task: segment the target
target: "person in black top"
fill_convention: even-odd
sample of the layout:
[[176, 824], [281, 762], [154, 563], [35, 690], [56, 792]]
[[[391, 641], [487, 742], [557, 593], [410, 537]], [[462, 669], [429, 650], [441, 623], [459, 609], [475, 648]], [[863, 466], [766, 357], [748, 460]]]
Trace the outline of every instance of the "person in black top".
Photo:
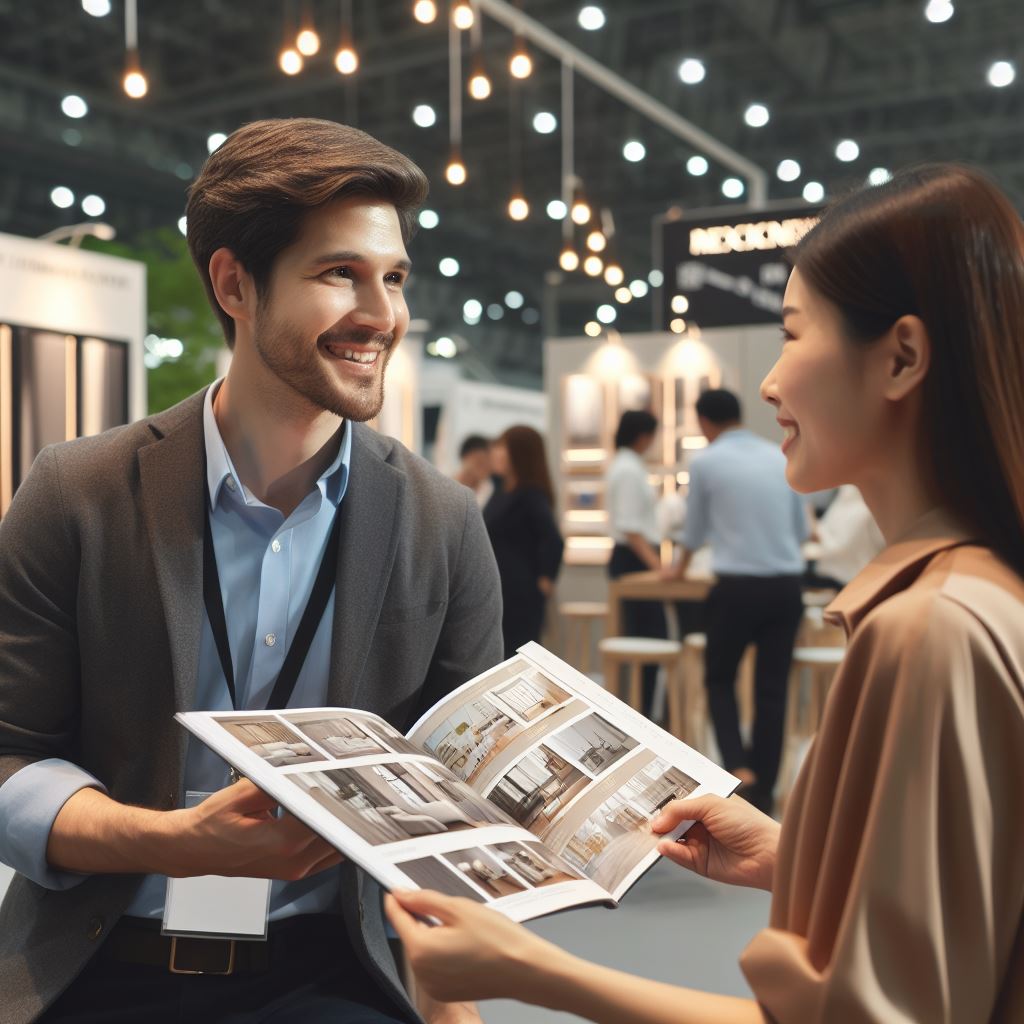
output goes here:
[[519, 647], [531, 640], [539, 640], [543, 624], [546, 600], [551, 594], [561, 563], [564, 545], [553, 514], [553, 491], [541, 434], [528, 426], [512, 426], [491, 446], [493, 466], [504, 486], [489, 501], [483, 512], [485, 524], [491, 540], [500, 574], [504, 607], [502, 624], [506, 659]]

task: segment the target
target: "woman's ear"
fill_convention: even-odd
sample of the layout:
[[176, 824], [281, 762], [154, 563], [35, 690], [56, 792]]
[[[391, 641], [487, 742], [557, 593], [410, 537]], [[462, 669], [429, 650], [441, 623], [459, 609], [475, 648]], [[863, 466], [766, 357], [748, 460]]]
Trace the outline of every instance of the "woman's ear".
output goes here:
[[927, 329], [920, 317], [908, 315], [900, 318], [891, 327], [883, 344], [881, 353], [885, 362], [885, 379], [883, 383], [884, 397], [891, 401], [901, 401], [922, 385], [930, 366], [931, 344]]

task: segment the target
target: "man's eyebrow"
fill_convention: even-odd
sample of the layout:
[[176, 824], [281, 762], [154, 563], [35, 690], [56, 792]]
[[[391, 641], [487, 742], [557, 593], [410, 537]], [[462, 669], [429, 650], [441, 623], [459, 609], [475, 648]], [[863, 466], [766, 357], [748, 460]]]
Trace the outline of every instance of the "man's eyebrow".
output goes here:
[[[312, 262], [316, 264], [355, 263], [365, 264], [367, 260], [365, 256], [355, 251], [338, 251], [340, 252], [326, 253], [314, 258]], [[411, 270], [412, 264], [408, 258], [402, 258], [395, 260], [393, 267], [407, 272]]]
[[791, 315], [799, 314], [800, 311], [798, 307], [792, 306], [785, 306], [782, 310], [782, 317], [784, 318]]

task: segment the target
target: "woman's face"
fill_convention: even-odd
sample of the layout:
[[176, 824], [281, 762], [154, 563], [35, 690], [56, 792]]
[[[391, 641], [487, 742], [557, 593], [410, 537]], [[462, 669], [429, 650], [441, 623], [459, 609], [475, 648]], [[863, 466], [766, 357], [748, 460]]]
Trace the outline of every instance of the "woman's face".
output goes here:
[[507, 445], [499, 441], [494, 443], [491, 448], [491, 463], [494, 473], [502, 477], [507, 477], [510, 467]]
[[761, 385], [761, 396], [776, 408], [778, 421], [786, 433], [782, 448], [787, 460], [787, 480], [795, 490], [806, 493], [863, 480], [876, 464], [884, 450], [886, 411], [884, 397], [872, 383], [877, 380], [877, 368], [872, 346], [859, 344], [846, 338], [838, 309], [804, 283], [798, 270], [793, 270], [786, 290], [783, 313], [783, 347], [780, 357]]

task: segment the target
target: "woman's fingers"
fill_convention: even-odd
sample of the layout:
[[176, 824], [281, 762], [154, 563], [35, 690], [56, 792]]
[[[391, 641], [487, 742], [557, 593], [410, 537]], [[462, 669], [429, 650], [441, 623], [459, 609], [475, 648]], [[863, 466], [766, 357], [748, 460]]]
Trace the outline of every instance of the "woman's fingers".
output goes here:
[[392, 894], [402, 907], [413, 914], [433, 917], [447, 925], [455, 924], [458, 918], [459, 899], [429, 890], [392, 890]]
[[703, 848], [690, 843], [667, 840], [662, 840], [658, 845], [657, 849], [658, 853], [682, 867], [700, 874], [705, 874], [706, 853]]
[[384, 907], [386, 915], [404, 945], [408, 946], [414, 939], [418, 930], [424, 928], [424, 924], [407, 911], [393, 894], [387, 893], [384, 899]]
[[696, 798], [683, 800], [675, 800], [666, 805], [658, 817], [652, 820], [651, 827], [654, 832], [662, 833], [671, 831], [681, 823], [685, 821], [702, 821], [720, 807], [723, 801], [722, 797], [712, 796], [705, 796]]

